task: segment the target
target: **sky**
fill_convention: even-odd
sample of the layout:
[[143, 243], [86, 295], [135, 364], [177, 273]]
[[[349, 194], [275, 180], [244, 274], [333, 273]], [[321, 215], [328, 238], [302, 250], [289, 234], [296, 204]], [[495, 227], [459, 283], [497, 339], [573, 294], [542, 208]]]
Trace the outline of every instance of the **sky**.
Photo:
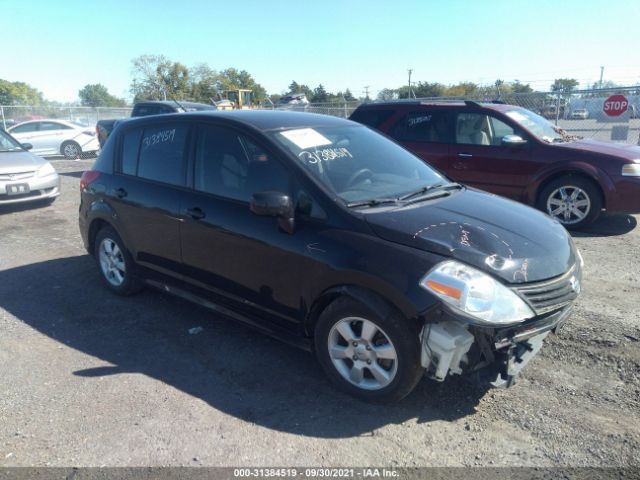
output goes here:
[[355, 96], [363, 95], [367, 85], [372, 98], [382, 89], [407, 85], [408, 69], [413, 69], [412, 80], [454, 84], [465, 80], [490, 85], [497, 79], [522, 81], [539, 90], [547, 90], [555, 78], [577, 78], [583, 88], [599, 79], [600, 67], [604, 65], [604, 79], [627, 85], [640, 84], [640, 49], [637, 36], [640, 26], [640, 1], [634, 0], [267, 0], [218, 1], [214, 0], [111, 0], [107, 1], [45, 0], [0, 0], [3, 46], [0, 64], [0, 79], [22, 81], [40, 90], [48, 100], [75, 101], [82, 86], [101, 82], [113, 95], [130, 99], [131, 59], [144, 54], [160, 54], [191, 67], [202, 62], [217, 70], [233, 67], [246, 70], [270, 93], [284, 93], [292, 80], [314, 87], [321, 83], [331, 93], [349, 88]]

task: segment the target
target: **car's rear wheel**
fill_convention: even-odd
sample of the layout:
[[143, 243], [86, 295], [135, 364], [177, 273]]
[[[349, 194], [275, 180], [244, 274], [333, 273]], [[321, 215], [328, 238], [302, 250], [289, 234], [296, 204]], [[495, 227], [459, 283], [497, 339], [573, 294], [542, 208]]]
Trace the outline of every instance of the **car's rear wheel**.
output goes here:
[[348, 297], [341, 297], [328, 306], [321, 315], [316, 326], [314, 342], [317, 356], [325, 372], [333, 383], [342, 390], [365, 401], [386, 402], [398, 401], [411, 392], [421, 377], [423, 370], [420, 364], [420, 346], [418, 333], [412, 329], [400, 315], [393, 313], [384, 318], [368, 307]]
[[104, 227], [98, 233], [95, 240], [95, 257], [98, 264], [103, 282], [109, 289], [115, 293], [122, 295], [129, 295], [137, 292], [141, 290], [142, 284], [136, 277], [134, 273], [134, 263], [132, 258], [116, 231], [110, 227]]
[[580, 229], [589, 225], [597, 219], [602, 209], [602, 198], [598, 187], [591, 181], [582, 177], [567, 175], [552, 181], [542, 190], [539, 196], [537, 207], [559, 221], [564, 226], [569, 229]]
[[79, 158], [82, 154], [82, 149], [78, 143], [71, 141], [66, 141], [61, 146], [61, 154], [67, 159], [74, 159]]

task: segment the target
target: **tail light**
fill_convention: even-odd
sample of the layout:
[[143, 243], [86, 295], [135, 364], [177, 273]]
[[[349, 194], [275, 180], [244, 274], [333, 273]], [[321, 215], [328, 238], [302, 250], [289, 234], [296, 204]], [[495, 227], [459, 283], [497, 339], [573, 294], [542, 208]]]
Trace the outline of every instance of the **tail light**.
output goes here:
[[101, 176], [101, 172], [94, 170], [88, 170], [83, 173], [80, 180], [80, 192], [84, 191], [87, 187]]

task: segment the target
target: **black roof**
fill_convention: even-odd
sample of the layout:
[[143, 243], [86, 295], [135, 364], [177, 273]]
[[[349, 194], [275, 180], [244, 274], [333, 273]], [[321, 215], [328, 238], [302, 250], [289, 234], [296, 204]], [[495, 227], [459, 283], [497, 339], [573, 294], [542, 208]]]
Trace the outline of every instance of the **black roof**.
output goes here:
[[262, 131], [295, 128], [339, 126], [348, 126], [361, 125], [352, 121], [333, 116], [301, 112], [289, 111], [255, 110], [234, 110], [232, 111], [202, 111], [183, 113], [157, 115], [144, 117], [135, 117], [125, 120], [127, 124], [145, 123], [153, 121], [166, 121], [172, 118], [183, 120], [188, 119], [200, 120], [213, 119], [227, 119], [233, 122], [245, 125]]
[[193, 102], [185, 101], [163, 100], [152, 100], [148, 101], [142, 101], [138, 102], [133, 106], [142, 105], [164, 105], [172, 107], [176, 107], [181, 106], [194, 108], [206, 106], [207, 107], [215, 108], [215, 106], [208, 104]]

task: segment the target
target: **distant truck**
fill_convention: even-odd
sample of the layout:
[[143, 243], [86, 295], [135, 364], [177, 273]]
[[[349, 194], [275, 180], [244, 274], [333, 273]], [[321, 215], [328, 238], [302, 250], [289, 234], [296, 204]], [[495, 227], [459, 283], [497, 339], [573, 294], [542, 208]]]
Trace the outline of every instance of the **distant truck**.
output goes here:
[[[197, 111], [216, 110], [217, 106], [192, 102], [179, 101], [146, 101], [135, 104], [130, 117], [136, 117], [172, 113], [180, 113]], [[96, 132], [101, 149], [108, 137], [115, 127], [116, 123], [123, 119], [111, 119], [107, 120], [101, 120], [96, 123]]]

